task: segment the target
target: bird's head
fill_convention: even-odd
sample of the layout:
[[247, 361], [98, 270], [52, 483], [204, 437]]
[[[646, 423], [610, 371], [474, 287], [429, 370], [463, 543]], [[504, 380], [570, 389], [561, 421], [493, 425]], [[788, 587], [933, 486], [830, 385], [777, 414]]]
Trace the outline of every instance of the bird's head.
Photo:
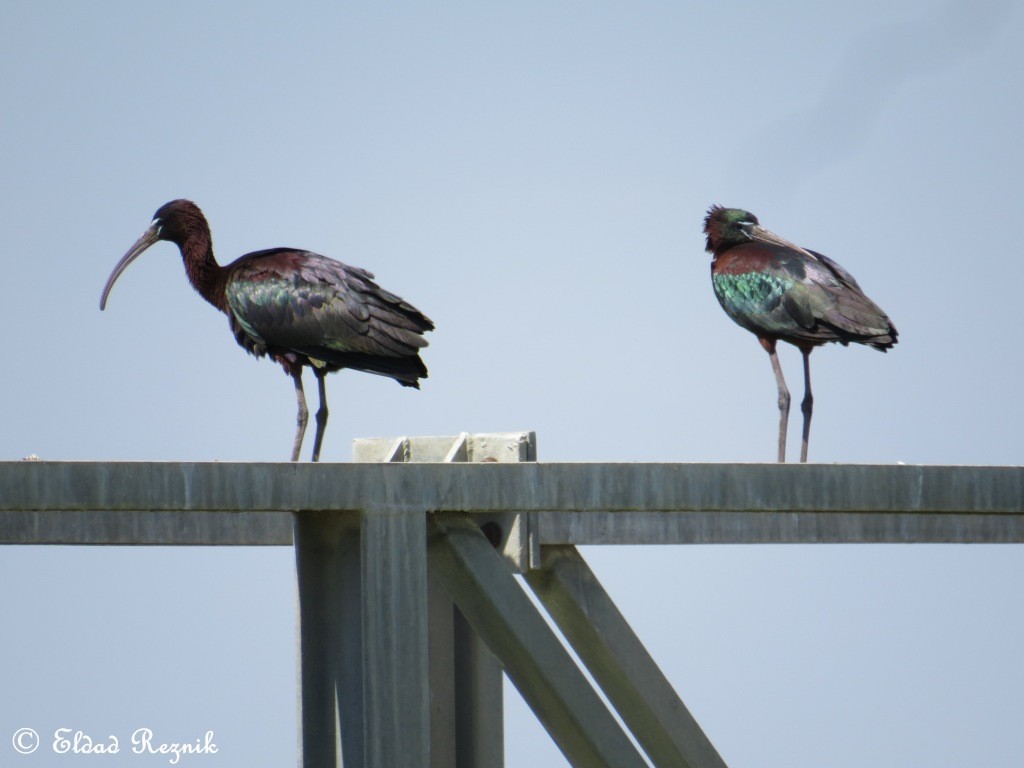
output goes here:
[[709, 210], [705, 218], [703, 230], [707, 237], [706, 242], [706, 252], [717, 254], [732, 246], [758, 239], [759, 232], [763, 232], [755, 215], [742, 209], [734, 208], [727, 208], [714, 204]]
[[104, 287], [99, 308], [104, 309], [109, 293], [117, 279], [132, 262], [157, 241], [164, 240], [174, 242], [181, 248], [190, 237], [204, 235], [209, 239], [209, 228], [203, 213], [196, 204], [188, 200], [178, 199], [167, 203], [160, 207], [154, 215], [151, 224], [114, 267]]

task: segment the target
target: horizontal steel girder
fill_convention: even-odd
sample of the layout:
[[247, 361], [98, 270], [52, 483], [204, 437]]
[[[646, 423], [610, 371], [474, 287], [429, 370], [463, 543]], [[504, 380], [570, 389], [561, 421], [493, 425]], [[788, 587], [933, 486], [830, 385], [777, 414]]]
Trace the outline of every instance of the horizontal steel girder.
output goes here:
[[[572, 463], [367, 464], [0, 462], [0, 543], [39, 543], [290, 544], [291, 512], [369, 510], [416, 513], [435, 511], [486, 513], [511, 511], [529, 515], [528, 534], [534, 548], [547, 544], [607, 544], [891, 542], [1024, 542], [1024, 468], [979, 466]], [[122, 521], [122, 512], [137, 513]]]

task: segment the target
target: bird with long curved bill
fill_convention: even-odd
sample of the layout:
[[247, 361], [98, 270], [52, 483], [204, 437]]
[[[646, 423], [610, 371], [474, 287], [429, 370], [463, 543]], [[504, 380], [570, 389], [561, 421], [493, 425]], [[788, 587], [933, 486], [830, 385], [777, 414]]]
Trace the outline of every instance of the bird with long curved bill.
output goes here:
[[115, 266], [104, 287], [99, 307], [104, 310], [111, 287], [131, 262], [161, 239], [178, 245], [188, 278], [194, 289], [213, 306], [227, 315], [232, 333], [239, 344], [256, 357], [271, 356], [293, 380], [298, 404], [297, 428], [290, 460], [297, 462], [309, 417], [301, 377], [303, 366], [311, 367], [318, 382], [320, 405], [315, 417], [316, 427], [312, 459], [318, 462], [328, 416], [325, 387], [325, 374], [347, 368], [389, 377], [406, 387], [419, 388], [419, 380], [429, 374], [418, 352], [428, 345], [422, 334], [435, 328], [431, 320], [407, 302], [376, 284], [372, 273], [308, 251], [290, 248], [275, 248], [246, 254], [227, 266], [220, 266], [214, 258], [210, 228], [197, 204], [187, 200], [174, 200], [158, 208], [149, 227]]
[[853, 276], [837, 263], [820, 253], [795, 245], [762, 227], [756, 216], [745, 210], [714, 205], [710, 208], [704, 221], [706, 251], [712, 254], [711, 275], [715, 294], [726, 313], [738, 324], [756, 335], [763, 348], [768, 352], [777, 383], [780, 415], [778, 461], [784, 463], [790, 396], [776, 352], [777, 341], [786, 341], [801, 350], [803, 360], [805, 394], [801, 407], [803, 418], [801, 462], [806, 462], [813, 403], [808, 358], [815, 347], [831, 342], [864, 344], [885, 352], [897, 343], [897, 330], [888, 317], [862, 290]]

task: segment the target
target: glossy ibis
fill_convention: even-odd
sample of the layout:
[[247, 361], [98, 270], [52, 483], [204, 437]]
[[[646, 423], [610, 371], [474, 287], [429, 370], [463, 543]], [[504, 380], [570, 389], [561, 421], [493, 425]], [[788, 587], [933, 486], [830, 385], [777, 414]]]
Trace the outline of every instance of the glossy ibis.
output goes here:
[[883, 311], [867, 297], [851, 274], [838, 264], [820, 253], [797, 246], [761, 227], [756, 216], [744, 210], [714, 205], [705, 217], [706, 250], [713, 255], [711, 270], [714, 291], [725, 312], [738, 324], [756, 335], [763, 348], [768, 352], [777, 382], [780, 416], [778, 461], [784, 462], [790, 398], [776, 352], [776, 343], [781, 340], [799, 347], [803, 357], [805, 394], [801, 408], [804, 417], [801, 461], [806, 463], [813, 402], [808, 358], [815, 347], [830, 342], [867, 344], [883, 352], [897, 344], [897, 330]]
[[308, 416], [301, 376], [303, 366], [311, 367], [317, 380], [320, 400], [312, 460], [318, 461], [328, 415], [324, 376], [344, 367], [390, 377], [403, 386], [419, 388], [419, 379], [429, 375], [418, 351], [428, 345], [422, 334], [435, 328], [432, 322], [413, 306], [375, 284], [373, 274], [305, 250], [276, 248], [250, 253], [223, 267], [215, 261], [209, 224], [197, 204], [187, 200], [174, 200], [157, 209], [150, 226], [114, 267], [103, 290], [100, 306], [103, 310], [113, 284], [130, 263], [158, 240], [174, 242], [180, 250], [188, 279], [199, 295], [228, 316], [231, 331], [239, 345], [258, 358], [268, 354], [292, 377], [298, 403], [297, 427], [291, 460], [298, 461]]

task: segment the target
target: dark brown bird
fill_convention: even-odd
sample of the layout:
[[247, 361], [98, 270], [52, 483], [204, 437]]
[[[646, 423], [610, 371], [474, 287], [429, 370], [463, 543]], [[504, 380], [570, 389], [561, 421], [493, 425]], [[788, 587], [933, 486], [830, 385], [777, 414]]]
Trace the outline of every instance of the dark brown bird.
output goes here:
[[158, 240], [172, 241], [179, 247], [189, 282], [204, 299], [228, 316], [232, 333], [239, 344], [256, 357], [270, 355], [293, 379], [298, 405], [297, 427], [291, 459], [297, 462], [309, 416], [301, 378], [303, 366], [311, 367], [317, 380], [320, 400], [312, 459], [318, 462], [328, 415], [325, 388], [325, 375], [346, 367], [393, 378], [403, 386], [419, 388], [419, 379], [429, 375], [418, 351], [429, 344], [421, 334], [434, 329], [434, 324], [413, 306], [375, 284], [373, 274], [305, 250], [277, 248], [250, 253], [223, 267], [215, 261], [209, 224], [197, 204], [187, 200], [173, 200], [158, 209], [149, 228], [117, 263], [103, 290], [100, 306], [103, 310], [113, 284], [130, 263]]
[[781, 340], [797, 346], [803, 355], [805, 394], [801, 408], [804, 417], [801, 461], [806, 463], [813, 402], [808, 359], [814, 348], [829, 342], [866, 344], [884, 352], [897, 344], [897, 330], [883, 311], [865, 295], [852, 275], [835, 262], [820, 253], [797, 246], [761, 227], [756, 217], [745, 210], [716, 206], [710, 208], [705, 219], [706, 250], [713, 255], [711, 270], [714, 291], [725, 312], [737, 323], [756, 335], [763, 348], [768, 352], [777, 382], [780, 417], [778, 461], [784, 462], [790, 397], [776, 353], [776, 343]]

